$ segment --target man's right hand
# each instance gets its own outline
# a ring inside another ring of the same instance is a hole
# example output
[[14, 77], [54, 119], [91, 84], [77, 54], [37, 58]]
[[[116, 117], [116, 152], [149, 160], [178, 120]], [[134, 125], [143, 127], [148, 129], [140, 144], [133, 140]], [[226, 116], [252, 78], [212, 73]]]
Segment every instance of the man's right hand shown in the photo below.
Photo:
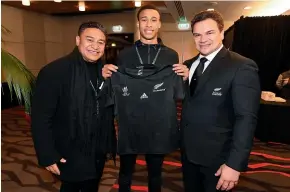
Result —
[[112, 72], [117, 72], [118, 67], [112, 64], [105, 64], [103, 68], [102, 69], [102, 75], [104, 79], [110, 78], [112, 74]]
[[282, 86], [284, 86], [288, 84], [289, 84], [289, 78], [284, 78], [286, 79], [282, 79]]
[[[60, 175], [60, 172], [58, 167], [56, 163], [47, 167], [46, 168], [47, 170], [57, 175]], [[66, 163], [66, 160], [62, 158], [60, 161], [62, 163]]]

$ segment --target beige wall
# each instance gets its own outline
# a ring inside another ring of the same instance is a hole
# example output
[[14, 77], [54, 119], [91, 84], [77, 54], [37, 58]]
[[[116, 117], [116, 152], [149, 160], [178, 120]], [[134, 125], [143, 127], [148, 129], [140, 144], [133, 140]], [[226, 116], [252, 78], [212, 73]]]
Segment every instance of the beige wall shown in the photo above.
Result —
[[290, 9], [288, 10], [281, 14], [284, 15], [290, 15]]
[[64, 52], [67, 53], [71, 52], [75, 44], [75, 37], [76, 37], [79, 25], [83, 22], [90, 21], [97, 21], [103, 24], [106, 29], [107, 29], [108, 33], [113, 33], [112, 28], [112, 26], [117, 25], [122, 25], [124, 34], [125, 33], [134, 33], [135, 22], [134, 13], [128, 12], [127, 13], [105, 14], [91, 15], [72, 17], [62, 17], [61, 19], [63, 23], [63, 29], [62, 27], [64, 47]]
[[163, 40], [164, 44], [178, 52], [179, 58], [179, 62], [182, 62], [190, 58], [191, 58], [197, 54], [197, 50], [195, 49], [194, 42], [192, 37], [192, 33], [189, 31], [179, 31], [177, 27], [177, 24], [169, 23], [163, 23], [162, 26], [160, 34], [161, 39]]
[[23, 10], [4, 5], [2, 5], [1, 8], [2, 24], [13, 33], [2, 38], [7, 42], [2, 46], [18, 58], [36, 75], [43, 66], [50, 62], [71, 52], [75, 45], [75, 38], [79, 25], [83, 22], [91, 20], [95, 21], [99, 21], [108, 29], [108, 33], [112, 33], [112, 25], [123, 25], [123, 32], [134, 32], [135, 22], [134, 13], [111, 14], [103, 15], [92, 15], [73, 17], [55, 17], [51, 16]]
[[[108, 33], [112, 33], [112, 25], [123, 25], [123, 33], [134, 33], [136, 30], [136, 17], [134, 12], [130, 12], [111, 14], [88, 15], [73, 17], [55, 17], [22, 10], [4, 5], [1, 6], [2, 12], [2, 24], [13, 32], [8, 36], [2, 36], [7, 42], [3, 47], [9, 51], [22, 61], [36, 76], [41, 68], [48, 63], [71, 52], [75, 45], [75, 38], [79, 25], [83, 22], [91, 20], [100, 22], [107, 28]], [[165, 44], [178, 52], [181, 62], [194, 56], [197, 54], [190, 31], [179, 31], [176, 24], [172, 23], [163, 23], [159, 34]], [[225, 22], [226, 28], [233, 24], [233, 22], [229, 21]]]
[[33, 74], [37, 75], [40, 69], [49, 62], [63, 55], [63, 47], [62, 26], [62, 22], [60, 19], [42, 14], [27, 11], [3, 5], [1, 7], [2, 12], [1, 17], [2, 25], [9, 29], [11, 32], [11, 34], [2, 37], [5, 41], [3, 48], [7, 50], [21, 60]]

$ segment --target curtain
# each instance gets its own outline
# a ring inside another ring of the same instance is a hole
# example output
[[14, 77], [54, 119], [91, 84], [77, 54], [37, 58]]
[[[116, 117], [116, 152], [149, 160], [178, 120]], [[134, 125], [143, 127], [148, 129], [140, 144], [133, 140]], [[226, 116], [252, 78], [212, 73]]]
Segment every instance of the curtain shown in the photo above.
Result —
[[277, 80], [279, 74], [290, 69], [290, 16], [272, 16], [270, 17], [248, 17], [240, 19], [234, 23], [234, 30], [232, 46], [232, 50], [246, 57], [250, 58], [256, 62], [259, 68], [259, 75], [260, 77], [262, 90], [269, 91], [277, 92], [277, 88], [275, 86], [276, 78]]
[[229, 50], [232, 50], [233, 37], [234, 33], [234, 25], [231, 26], [231, 27], [227, 29], [224, 33], [223, 45]]

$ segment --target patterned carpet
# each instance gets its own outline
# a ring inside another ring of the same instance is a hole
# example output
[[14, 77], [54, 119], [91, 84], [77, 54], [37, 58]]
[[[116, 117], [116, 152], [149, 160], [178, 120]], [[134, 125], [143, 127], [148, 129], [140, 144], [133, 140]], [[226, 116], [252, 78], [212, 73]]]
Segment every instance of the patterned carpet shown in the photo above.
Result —
[[[2, 129], [2, 144], [1, 157], [2, 163], [1, 170], [2, 190], [6, 192], [57, 192], [60, 184], [50, 173], [43, 169], [38, 167], [33, 146], [29, 125], [23, 116], [23, 111], [20, 107], [2, 111], [1, 121]], [[242, 174], [239, 185], [234, 192], [290, 192], [290, 145], [271, 143], [263, 143], [256, 140], [250, 159], [249, 170]], [[182, 192], [181, 172], [179, 158], [179, 153], [176, 152], [169, 155], [164, 163], [163, 172], [164, 187], [162, 191], [167, 192]], [[116, 180], [118, 173], [118, 164], [116, 168], [111, 162], [108, 162], [105, 169], [99, 192], [117, 192]], [[137, 161], [133, 184], [132, 191], [147, 191], [146, 182], [146, 166], [144, 161], [141, 156]]]

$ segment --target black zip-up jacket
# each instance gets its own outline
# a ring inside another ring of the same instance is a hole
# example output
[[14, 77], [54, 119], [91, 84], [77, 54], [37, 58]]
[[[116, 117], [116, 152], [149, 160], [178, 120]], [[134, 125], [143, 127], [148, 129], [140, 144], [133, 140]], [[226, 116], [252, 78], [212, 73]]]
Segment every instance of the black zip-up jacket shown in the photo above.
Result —
[[136, 51], [136, 47], [137, 47], [141, 58], [143, 62], [143, 64], [152, 64], [153, 61], [157, 53], [159, 48], [161, 48], [158, 56], [156, 60], [155, 65], [166, 65], [175, 64], [179, 63], [179, 60], [178, 55], [176, 51], [166, 46], [160, 41], [156, 44], [144, 44], [139, 40], [135, 42], [134, 46], [125, 49], [121, 51], [118, 57], [116, 64], [117, 66], [121, 66], [129, 68], [134, 68], [141, 65], [140, 60]]

